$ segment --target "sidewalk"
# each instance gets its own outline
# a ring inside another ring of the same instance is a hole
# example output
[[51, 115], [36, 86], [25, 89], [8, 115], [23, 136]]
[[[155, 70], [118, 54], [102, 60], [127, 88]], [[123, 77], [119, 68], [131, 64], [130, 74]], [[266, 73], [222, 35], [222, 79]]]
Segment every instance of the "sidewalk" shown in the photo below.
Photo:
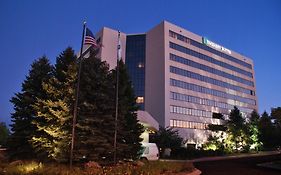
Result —
[[169, 161], [186, 162], [193, 162], [191, 163], [200, 162], [212, 161], [223, 160], [236, 159], [248, 157], [255, 157], [271, 155], [277, 155], [281, 153], [278, 151], [263, 151], [265, 152], [253, 153], [246, 153], [235, 155], [218, 156], [212, 157], [205, 157], [199, 158], [188, 160], [180, 160], [164, 159], [160, 159], [160, 161]]

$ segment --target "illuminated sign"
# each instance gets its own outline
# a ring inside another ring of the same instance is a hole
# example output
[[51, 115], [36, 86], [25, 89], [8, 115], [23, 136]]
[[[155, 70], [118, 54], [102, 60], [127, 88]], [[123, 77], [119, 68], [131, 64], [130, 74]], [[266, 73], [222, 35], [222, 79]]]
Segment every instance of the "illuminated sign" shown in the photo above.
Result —
[[204, 44], [211, 47], [224, 52], [230, 54], [231, 54], [231, 51], [228, 49], [213, 42], [204, 37], [202, 39], [203, 44]]

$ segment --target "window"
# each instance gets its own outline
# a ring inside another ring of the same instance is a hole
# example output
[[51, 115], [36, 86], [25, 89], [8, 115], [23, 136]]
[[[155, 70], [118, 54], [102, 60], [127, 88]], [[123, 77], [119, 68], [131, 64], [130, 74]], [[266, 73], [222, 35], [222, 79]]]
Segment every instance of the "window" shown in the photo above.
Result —
[[146, 35], [142, 34], [138, 34], [140, 35], [128, 35], [126, 38], [127, 47], [126, 48], [126, 60], [125, 64], [126, 66], [131, 79], [133, 88], [136, 96], [141, 98], [135, 100], [142, 111], [144, 108], [144, 99], [143, 99], [145, 92], [145, 86], [144, 88], [145, 80], [145, 69], [143, 68], [145, 65], [146, 39]]
[[170, 126], [173, 127], [174, 125], [173, 124], [173, 120], [170, 120]]
[[[172, 86], [179, 87], [185, 89], [190, 90], [207, 94], [209, 94], [220, 97], [242, 102], [247, 103], [252, 105], [256, 105], [256, 101], [252, 99], [240, 96], [229, 94], [228, 93], [216, 90], [207, 88], [205, 87], [201, 87], [197, 85], [193, 84], [178, 80], [172, 79], [170, 79], [170, 85]], [[196, 89], [194, 88], [197, 87]], [[190, 100], [192, 99], [187, 99]]]
[[[242, 87], [227, 83], [213, 78], [208, 77], [192, 72], [177, 67], [171, 66], [170, 67], [170, 72], [173, 73], [187, 77], [201, 81], [205, 82], [219, 86], [223, 87], [237, 91], [239, 91], [243, 93], [250, 94], [252, 95], [249, 89], [243, 88]], [[194, 87], [195, 91], [199, 92], [200, 87], [198, 86], [196, 86]]]
[[139, 64], [138, 62], [138, 68], [144, 68], [144, 63], [140, 62]]
[[136, 102], [137, 103], [144, 103], [144, 97], [137, 97]]
[[185, 47], [179, 45], [172, 42], [170, 42], [170, 48], [177, 50], [184, 53], [198, 58], [212, 63], [231, 70], [245, 75], [249, 77], [253, 78], [253, 74], [251, 72], [247, 71], [244, 70], [229, 64], [215, 59], [206, 55], [200, 53]]
[[208, 47], [208, 46], [191, 39], [188, 38], [182, 35], [177, 33], [170, 30], [169, 32], [171, 37], [176, 38], [178, 38], [177, 39], [190, 44], [194, 46], [207, 51], [217, 55], [231, 61], [241, 65], [247, 68], [252, 69], [252, 65], [236, 58], [230, 55], [224, 53], [212, 48]]

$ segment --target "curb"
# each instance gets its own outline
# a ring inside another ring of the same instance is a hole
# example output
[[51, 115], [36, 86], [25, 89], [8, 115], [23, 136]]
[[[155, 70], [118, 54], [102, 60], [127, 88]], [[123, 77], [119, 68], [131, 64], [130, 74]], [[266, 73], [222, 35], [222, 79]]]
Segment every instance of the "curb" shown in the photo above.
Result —
[[174, 162], [172, 161], [181, 162], [193, 162], [191, 163], [199, 162], [212, 161], [223, 160], [236, 159], [248, 157], [257, 157], [262, 156], [277, 155], [281, 153], [278, 151], [271, 151], [269, 152], [262, 152], [254, 154], [248, 154], [234, 155], [224, 156], [208, 157], [199, 158], [195, 159], [187, 160], [180, 160], [164, 159], [160, 159], [160, 161], [170, 161]]

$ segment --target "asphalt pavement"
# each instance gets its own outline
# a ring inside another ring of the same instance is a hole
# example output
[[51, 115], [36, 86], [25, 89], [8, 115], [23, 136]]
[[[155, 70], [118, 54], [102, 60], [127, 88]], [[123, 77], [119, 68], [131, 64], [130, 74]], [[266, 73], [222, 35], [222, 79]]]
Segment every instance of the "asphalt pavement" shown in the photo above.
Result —
[[281, 175], [281, 171], [257, 166], [257, 164], [268, 162], [276, 161], [280, 161], [281, 159], [281, 155], [277, 152], [268, 152], [264, 153], [250, 155], [248, 154], [233, 156], [228, 156], [208, 158], [205, 158], [190, 160], [195, 164], [193, 165], [203, 173], [200, 175]]

